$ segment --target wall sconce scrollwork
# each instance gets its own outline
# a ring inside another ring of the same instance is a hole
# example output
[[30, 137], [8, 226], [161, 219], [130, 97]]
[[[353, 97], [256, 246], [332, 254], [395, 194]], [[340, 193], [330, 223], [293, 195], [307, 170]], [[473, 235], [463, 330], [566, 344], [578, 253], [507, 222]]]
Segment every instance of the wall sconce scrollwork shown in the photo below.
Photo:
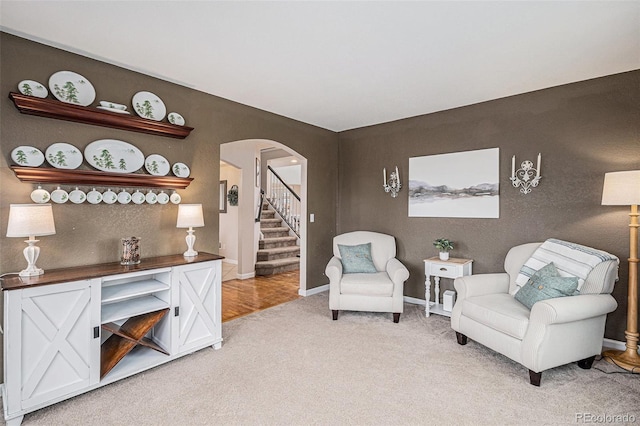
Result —
[[384, 180], [383, 185], [384, 191], [387, 193], [391, 193], [391, 196], [394, 198], [398, 196], [398, 193], [402, 187], [399, 175], [397, 165], [394, 171], [391, 172], [388, 181], [387, 178], [386, 168], [383, 168], [383, 176]]
[[516, 170], [516, 161], [515, 154], [512, 158], [512, 167], [510, 180], [515, 188], [520, 187], [520, 193], [527, 194], [531, 192], [533, 188], [537, 187], [541, 178], [540, 174], [541, 156], [539, 152], [537, 159], [537, 167], [533, 168], [533, 162], [528, 160], [522, 162], [519, 169]]

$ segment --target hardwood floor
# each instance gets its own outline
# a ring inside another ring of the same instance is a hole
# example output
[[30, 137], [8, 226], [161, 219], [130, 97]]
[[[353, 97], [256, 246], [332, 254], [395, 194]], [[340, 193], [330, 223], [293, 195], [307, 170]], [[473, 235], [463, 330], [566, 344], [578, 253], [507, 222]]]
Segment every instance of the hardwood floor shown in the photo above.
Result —
[[300, 298], [298, 294], [299, 286], [299, 271], [293, 271], [269, 276], [263, 276], [242, 280], [235, 279], [222, 282], [222, 321], [224, 322], [258, 311]]

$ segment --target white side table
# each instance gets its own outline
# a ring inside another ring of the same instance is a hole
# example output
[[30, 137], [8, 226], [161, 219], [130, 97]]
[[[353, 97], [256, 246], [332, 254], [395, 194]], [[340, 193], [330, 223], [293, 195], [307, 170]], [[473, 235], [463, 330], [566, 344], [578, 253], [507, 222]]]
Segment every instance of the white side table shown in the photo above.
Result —
[[[435, 256], [424, 260], [425, 266], [425, 300], [426, 302], [425, 313], [428, 318], [431, 313], [442, 315], [450, 317], [451, 313], [442, 309], [443, 307], [440, 301], [440, 278], [449, 278], [453, 279], [472, 274], [472, 259], [454, 258], [444, 261]], [[434, 276], [435, 288], [435, 302], [430, 302], [431, 276]]]

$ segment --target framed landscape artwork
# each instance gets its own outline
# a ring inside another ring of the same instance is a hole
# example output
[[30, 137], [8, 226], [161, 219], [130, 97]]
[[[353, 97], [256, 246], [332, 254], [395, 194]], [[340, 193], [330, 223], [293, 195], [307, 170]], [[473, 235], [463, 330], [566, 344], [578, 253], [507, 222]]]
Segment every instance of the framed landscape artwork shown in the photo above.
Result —
[[479, 150], [409, 158], [409, 187], [408, 191], [409, 203], [409, 217], [442, 217], [465, 218], [499, 218], [499, 147]]

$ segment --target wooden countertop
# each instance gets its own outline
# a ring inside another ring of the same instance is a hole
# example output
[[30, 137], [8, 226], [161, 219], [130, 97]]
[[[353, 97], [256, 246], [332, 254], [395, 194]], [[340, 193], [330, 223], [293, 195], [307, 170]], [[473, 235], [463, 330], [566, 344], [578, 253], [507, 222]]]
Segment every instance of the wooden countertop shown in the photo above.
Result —
[[140, 263], [136, 265], [122, 265], [118, 262], [106, 263], [50, 270], [46, 270], [43, 275], [28, 277], [20, 277], [16, 275], [8, 276], [0, 279], [0, 284], [3, 290], [12, 290], [60, 283], [101, 277], [146, 270], [177, 266], [188, 264], [224, 259], [225, 257], [204, 252], [199, 252], [198, 256], [187, 258], [181, 254], [177, 255], [171, 255], [142, 259]]

